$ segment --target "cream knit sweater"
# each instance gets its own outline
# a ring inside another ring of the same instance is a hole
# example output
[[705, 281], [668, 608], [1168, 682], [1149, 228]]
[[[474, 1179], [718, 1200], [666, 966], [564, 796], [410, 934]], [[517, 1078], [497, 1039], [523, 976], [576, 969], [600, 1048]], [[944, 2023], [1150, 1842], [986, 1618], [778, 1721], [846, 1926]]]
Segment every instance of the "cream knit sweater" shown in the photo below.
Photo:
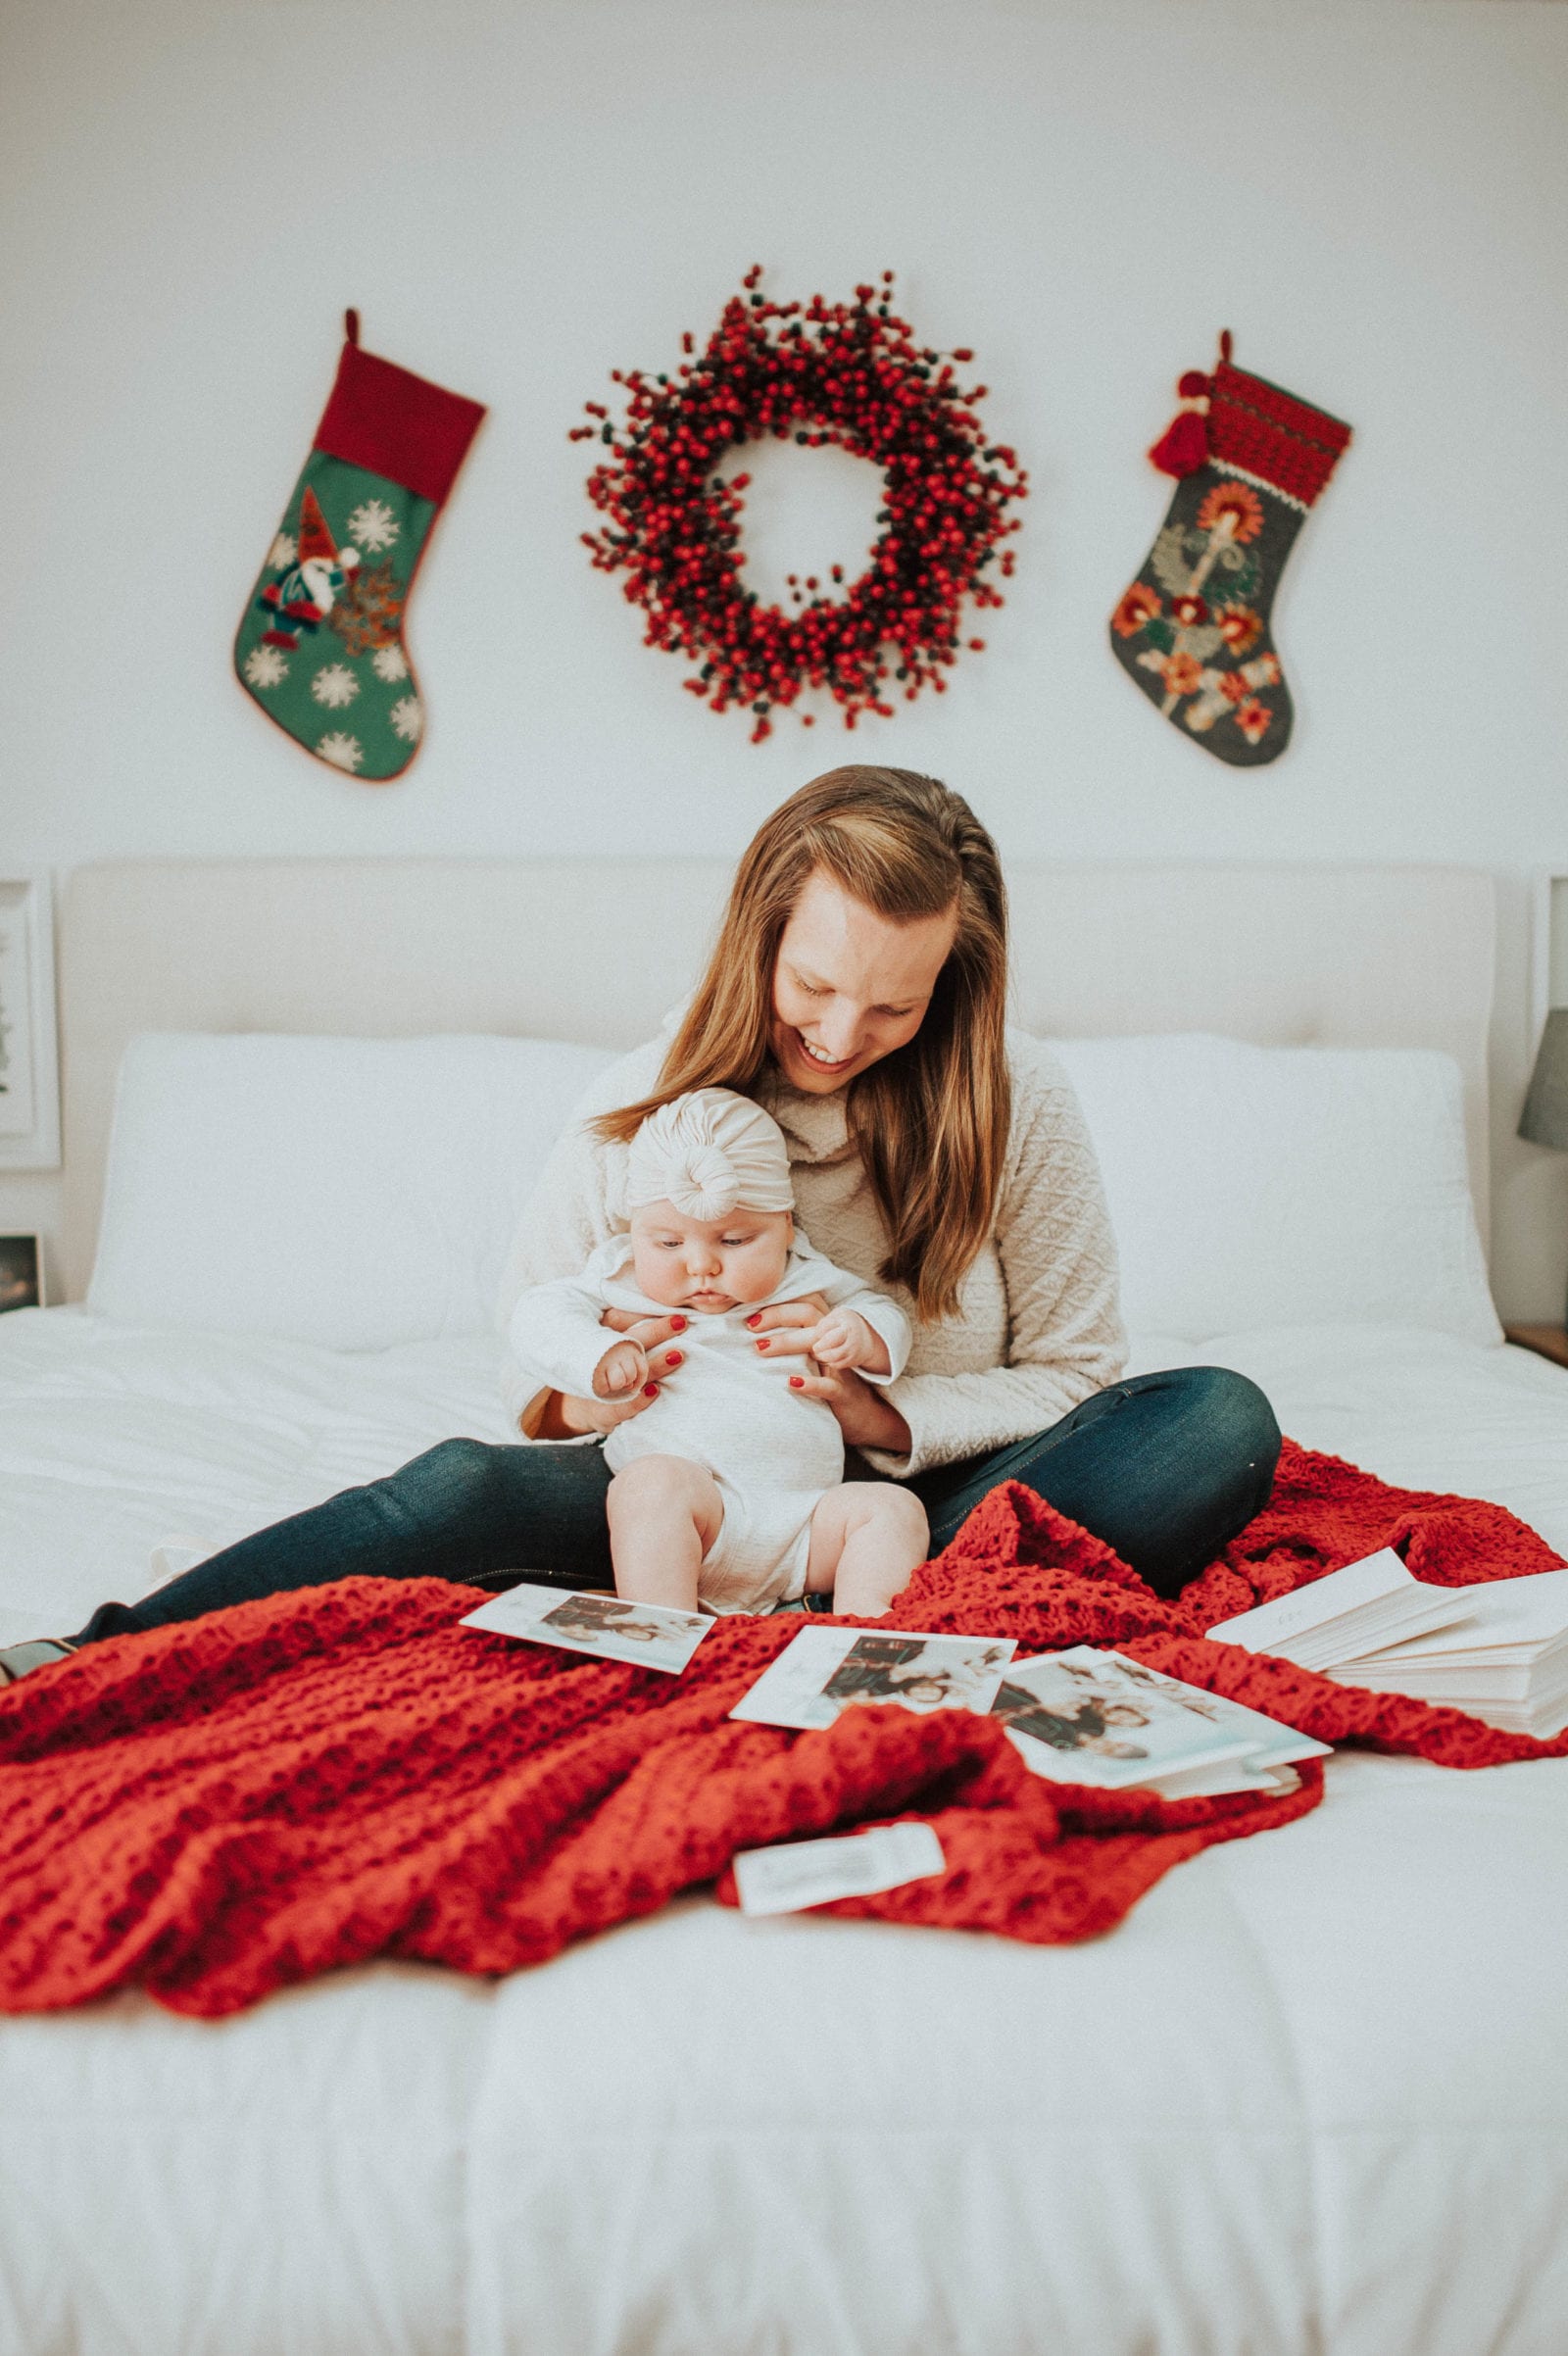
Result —
[[[1071, 1084], [1050, 1051], [1024, 1033], [1007, 1036], [1014, 1101], [1006, 1161], [993, 1237], [964, 1279], [957, 1318], [915, 1325], [908, 1367], [885, 1392], [911, 1431], [910, 1452], [862, 1451], [878, 1467], [897, 1476], [976, 1455], [1039, 1432], [1120, 1374], [1127, 1349], [1118, 1307], [1115, 1252], [1095, 1154]], [[637, 1100], [654, 1089], [668, 1042], [661, 1037], [612, 1066], [582, 1101], [545, 1166], [513, 1244], [499, 1305], [503, 1331], [522, 1289], [580, 1272], [593, 1252], [625, 1222], [615, 1211], [623, 1185], [626, 1148], [594, 1139], [584, 1124], [598, 1113]], [[801, 1227], [818, 1252], [887, 1292], [914, 1318], [910, 1295], [878, 1276], [887, 1234], [847, 1125], [844, 1098], [798, 1093], [770, 1074], [754, 1093], [785, 1131]], [[537, 1387], [507, 1350], [502, 1391], [514, 1421]]]

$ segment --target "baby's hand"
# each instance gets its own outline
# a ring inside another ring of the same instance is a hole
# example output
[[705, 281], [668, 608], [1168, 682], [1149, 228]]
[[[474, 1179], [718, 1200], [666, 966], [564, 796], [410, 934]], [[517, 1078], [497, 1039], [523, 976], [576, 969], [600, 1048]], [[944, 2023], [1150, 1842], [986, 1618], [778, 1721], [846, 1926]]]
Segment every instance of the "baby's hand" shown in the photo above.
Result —
[[621, 1398], [645, 1385], [649, 1379], [649, 1363], [646, 1350], [636, 1342], [622, 1340], [607, 1350], [594, 1370], [593, 1391], [597, 1398], [608, 1399]]
[[886, 1344], [864, 1316], [846, 1308], [831, 1311], [816, 1327], [810, 1343], [810, 1352], [822, 1365], [840, 1369], [855, 1369], [886, 1376], [892, 1368]]

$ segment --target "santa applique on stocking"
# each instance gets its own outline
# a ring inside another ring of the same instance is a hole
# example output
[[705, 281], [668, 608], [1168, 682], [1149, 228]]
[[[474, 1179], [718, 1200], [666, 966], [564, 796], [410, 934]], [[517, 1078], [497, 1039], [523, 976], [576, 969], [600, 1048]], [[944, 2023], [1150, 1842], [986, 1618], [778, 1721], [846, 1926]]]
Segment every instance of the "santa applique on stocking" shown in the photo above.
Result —
[[295, 554], [278, 576], [262, 589], [260, 602], [270, 610], [273, 621], [262, 634], [261, 645], [290, 652], [297, 651], [301, 630], [312, 633], [329, 616], [335, 602], [361, 561], [357, 550], [350, 546], [335, 547], [314, 489], [305, 487], [301, 501], [297, 544], [290, 535], [280, 534], [273, 553], [287, 558], [291, 547]]
[[1179, 486], [1148, 558], [1110, 618], [1110, 648], [1131, 678], [1178, 729], [1232, 765], [1260, 766], [1278, 758], [1290, 738], [1294, 709], [1270, 627], [1274, 593], [1296, 537], [1352, 435], [1350, 426], [1231, 364], [1232, 336], [1226, 330], [1212, 376], [1190, 370], [1178, 382], [1182, 410], [1149, 456]]
[[485, 412], [482, 407], [360, 349], [358, 314], [350, 310], [335, 384], [309, 456], [242, 619], [234, 650], [235, 669], [248, 694], [298, 743], [320, 761], [368, 782], [385, 782], [408, 768], [423, 737], [424, 708], [404, 636], [408, 600], [429, 534]]

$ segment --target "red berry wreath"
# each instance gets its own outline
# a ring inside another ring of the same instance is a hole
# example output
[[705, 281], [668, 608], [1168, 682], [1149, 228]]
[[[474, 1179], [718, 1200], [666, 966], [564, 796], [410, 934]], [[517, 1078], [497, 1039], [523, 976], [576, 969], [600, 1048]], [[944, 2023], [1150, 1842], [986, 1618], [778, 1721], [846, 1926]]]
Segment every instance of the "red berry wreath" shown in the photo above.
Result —
[[[598, 569], [624, 574], [623, 594], [648, 614], [645, 643], [684, 655], [702, 667], [685, 685], [718, 712], [738, 704], [754, 714], [753, 743], [771, 734], [770, 713], [812, 689], [830, 692], [852, 728], [866, 710], [892, 717], [892, 680], [911, 701], [923, 685], [945, 690], [944, 668], [957, 659], [962, 600], [997, 608], [1004, 600], [984, 576], [991, 564], [1010, 575], [1008, 504], [1026, 495], [1027, 477], [1010, 446], [989, 443], [975, 410], [987, 389], [959, 390], [953, 364], [970, 364], [973, 353], [923, 350], [892, 308], [893, 272], [857, 289], [854, 304], [775, 303], [758, 290], [760, 267], [749, 272], [699, 359], [689, 332], [674, 374], [612, 370], [627, 392], [627, 413], [619, 434], [602, 404], [585, 404], [596, 424], [574, 428], [571, 439], [600, 438], [612, 452], [592, 471], [587, 490], [607, 521], [584, 538]], [[866, 571], [837, 598], [790, 575], [793, 613], [763, 602], [742, 585], [740, 531], [748, 474], [723, 479], [714, 469], [726, 451], [764, 435], [808, 445], [834, 444], [880, 466], [886, 480], [881, 531]]]

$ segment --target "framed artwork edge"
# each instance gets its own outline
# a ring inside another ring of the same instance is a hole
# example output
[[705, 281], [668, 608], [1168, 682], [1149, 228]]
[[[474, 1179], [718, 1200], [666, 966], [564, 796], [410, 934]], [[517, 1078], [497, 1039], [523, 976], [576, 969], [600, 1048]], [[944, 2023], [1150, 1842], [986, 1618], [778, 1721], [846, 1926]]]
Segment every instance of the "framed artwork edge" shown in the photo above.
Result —
[[[14, 1306], [35, 1306], [41, 1308], [48, 1306], [48, 1298], [43, 1235], [37, 1232], [22, 1230], [0, 1235], [0, 1314]], [[33, 1300], [13, 1302], [4, 1297], [11, 1274], [13, 1247], [28, 1244], [31, 1248], [31, 1280]]]
[[[1556, 1003], [1568, 1003], [1568, 998], [1562, 995], [1562, 967], [1568, 964], [1568, 860], [1559, 865], [1536, 868], [1533, 875], [1528, 1057], [1533, 1057], [1547, 1011]], [[1553, 988], [1555, 966], [1557, 987]]]
[[[24, 1132], [0, 1135], [0, 1172], [55, 1170], [61, 1166], [61, 1122], [53, 922], [52, 873], [49, 869], [24, 867], [0, 874], [0, 933], [10, 932], [9, 919], [21, 918], [25, 985], [26, 1027], [22, 1047], [25, 1055], [32, 1111], [31, 1125]], [[0, 980], [8, 960], [0, 951]]]

